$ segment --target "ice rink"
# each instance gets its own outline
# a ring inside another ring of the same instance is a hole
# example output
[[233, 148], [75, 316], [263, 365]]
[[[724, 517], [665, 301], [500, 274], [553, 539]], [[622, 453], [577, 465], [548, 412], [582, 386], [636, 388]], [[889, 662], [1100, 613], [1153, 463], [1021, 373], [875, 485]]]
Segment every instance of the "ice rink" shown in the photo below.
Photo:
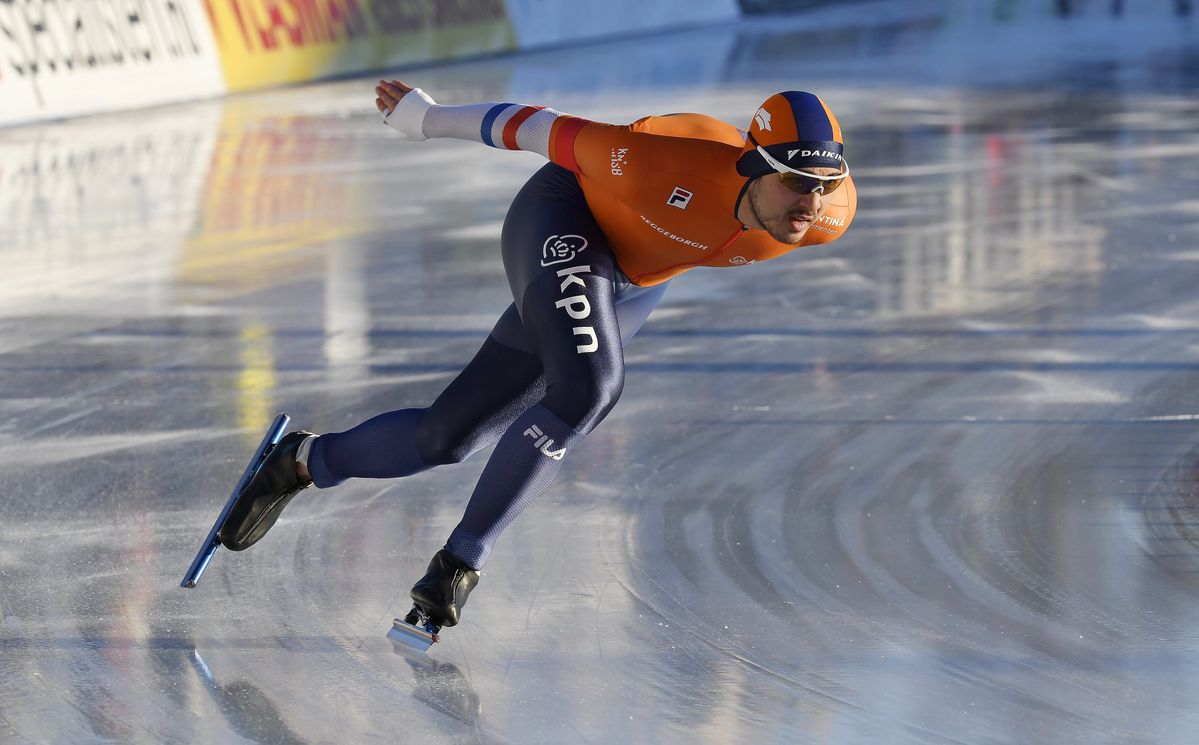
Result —
[[245, 553], [219, 552], [196, 590], [178, 583], [268, 423], [283, 410], [302, 428], [337, 432], [383, 410], [427, 405], [472, 355], [510, 299], [497, 247], [507, 203], [542, 159], [452, 140], [406, 143], [378, 122], [371, 76], [129, 113], [0, 130], [0, 741], [7, 743], [886, 743], [1194, 743], [1199, 729], [1199, 54], [1199, 10], [1166, 1], [1090, 4], [1067, 18], [1021, 2], [857, 4], [799, 15], [396, 72], [444, 102], [518, 101], [621, 124], [649, 114], [697, 110], [745, 127], [760, 101], [779, 89], [814, 90], [838, 113], [861, 200], [856, 222], [839, 242], [761, 264], [683, 275], [627, 350], [628, 380], [618, 407], [572, 456], [557, 484], [502, 537], [460, 624], [425, 656], [395, 648], [386, 635], [413, 582], [456, 523], [487, 455], [399, 481], [359, 481], [300, 495], [264, 541]]

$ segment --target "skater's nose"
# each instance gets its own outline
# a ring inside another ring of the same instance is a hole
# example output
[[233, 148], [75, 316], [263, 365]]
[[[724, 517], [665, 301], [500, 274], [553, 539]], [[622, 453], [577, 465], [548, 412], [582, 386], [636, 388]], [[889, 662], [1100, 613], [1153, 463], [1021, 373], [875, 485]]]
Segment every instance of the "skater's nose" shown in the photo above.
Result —
[[797, 195], [792, 205], [793, 211], [797, 211], [803, 208], [815, 214], [819, 211], [822, 205], [822, 195], [817, 192], [809, 192], [811, 193]]

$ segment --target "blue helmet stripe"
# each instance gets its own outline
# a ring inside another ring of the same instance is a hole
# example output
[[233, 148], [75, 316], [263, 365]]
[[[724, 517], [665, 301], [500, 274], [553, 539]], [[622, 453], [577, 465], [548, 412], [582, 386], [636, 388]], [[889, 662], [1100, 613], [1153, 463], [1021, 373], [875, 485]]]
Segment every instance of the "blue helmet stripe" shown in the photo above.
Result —
[[801, 140], [815, 140], [832, 141], [834, 138], [832, 125], [825, 110], [818, 97], [810, 93], [795, 91], [786, 91], [781, 94], [787, 99], [791, 106], [792, 113], [795, 119], [798, 135]]

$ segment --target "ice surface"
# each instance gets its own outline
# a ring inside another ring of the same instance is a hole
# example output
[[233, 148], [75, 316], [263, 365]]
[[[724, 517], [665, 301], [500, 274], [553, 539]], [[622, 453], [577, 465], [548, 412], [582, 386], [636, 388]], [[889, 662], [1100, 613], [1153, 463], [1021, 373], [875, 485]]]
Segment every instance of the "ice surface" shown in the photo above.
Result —
[[[821, 93], [840, 117], [862, 200], [856, 224], [840, 242], [760, 265], [685, 275], [628, 350], [628, 381], [620, 406], [575, 455], [558, 484], [503, 536], [463, 619], [424, 657], [393, 646], [386, 631], [409, 606], [406, 592], [456, 522], [484, 459], [396, 482], [355, 482], [297, 499], [269, 536], [247, 553], [220, 552], [195, 591], [177, 583], [268, 422], [284, 409], [305, 429], [340, 430], [382, 410], [427, 404], [473, 353], [508, 300], [495, 240], [509, 200], [540, 160], [460, 142], [401, 143], [376, 120], [371, 77], [0, 132], [0, 740], [7, 742], [359, 742], [1192, 743], [1199, 728], [1199, 501], [1196, 488], [1199, 343], [1197, 27], [1165, 1], [1112, 17], [1109, 3], [898, 3], [842, 4], [810, 15], [400, 72], [445, 102], [512, 99], [615, 122], [666, 111], [703, 111], [742, 125], [771, 91], [804, 87]], [[1080, 7], [1068, 18], [1039, 7]]]

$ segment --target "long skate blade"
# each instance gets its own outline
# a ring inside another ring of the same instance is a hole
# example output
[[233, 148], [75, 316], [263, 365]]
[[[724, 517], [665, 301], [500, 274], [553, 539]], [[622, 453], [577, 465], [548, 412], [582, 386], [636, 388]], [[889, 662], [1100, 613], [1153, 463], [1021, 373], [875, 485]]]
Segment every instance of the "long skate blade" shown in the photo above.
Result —
[[437, 635], [426, 630], [405, 622], [397, 617], [393, 622], [393, 627], [388, 633], [388, 637], [396, 644], [402, 644], [409, 648], [425, 653], [438, 640]]
[[212, 527], [204, 543], [199, 550], [180, 586], [185, 589], [194, 588], [202, 576], [220, 544], [217, 535], [233, 506], [238, 495], [260, 467], [271, 447], [277, 444], [282, 437], [290, 421], [290, 417], [285, 413], [280, 413], [273, 422], [235, 487], [230, 497]]

